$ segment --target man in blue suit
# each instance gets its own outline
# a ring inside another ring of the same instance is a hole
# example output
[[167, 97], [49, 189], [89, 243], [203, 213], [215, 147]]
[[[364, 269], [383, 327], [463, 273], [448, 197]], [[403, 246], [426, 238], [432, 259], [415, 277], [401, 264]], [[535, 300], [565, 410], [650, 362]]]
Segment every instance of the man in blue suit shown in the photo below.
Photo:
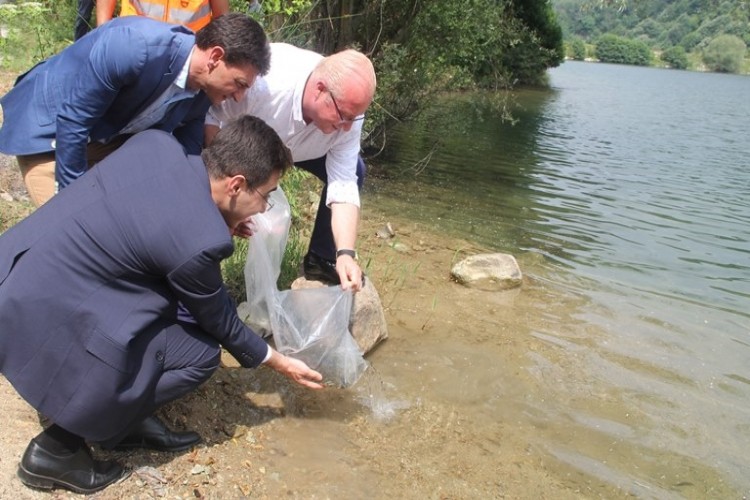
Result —
[[188, 393], [207, 380], [218, 367], [222, 346], [246, 368], [264, 364], [306, 387], [320, 389], [322, 376], [304, 363], [276, 352], [241, 321], [222, 281], [220, 262], [234, 251], [231, 233], [248, 217], [268, 209], [268, 197], [293, 159], [276, 133], [259, 118], [244, 117], [226, 126], [200, 156], [186, 155], [176, 138], [162, 131], [150, 130], [134, 135], [124, 145], [21, 222], [0, 235], [0, 370], [23, 398], [54, 424], [32, 439], [21, 460], [17, 475], [30, 487], [46, 489], [62, 487], [87, 495], [123, 478], [127, 472], [114, 461], [94, 460], [85, 441], [116, 449], [142, 447], [164, 451], [184, 451], [201, 441], [195, 432], [172, 432], [153, 414], [157, 408]]
[[186, 28], [137, 16], [123, 18], [107, 23], [19, 77], [14, 88], [1, 99], [5, 121], [0, 131], [0, 152], [16, 156], [32, 201], [39, 206], [81, 175], [92, 165], [121, 145], [130, 135], [150, 128], [173, 133], [189, 154], [198, 154], [202, 146], [204, 117], [210, 105], [220, 103], [227, 98], [240, 99], [258, 75], [266, 74], [270, 66], [270, 51], [267, 39], [260, 25], [242, 13], [221, 15], [196, 34]]

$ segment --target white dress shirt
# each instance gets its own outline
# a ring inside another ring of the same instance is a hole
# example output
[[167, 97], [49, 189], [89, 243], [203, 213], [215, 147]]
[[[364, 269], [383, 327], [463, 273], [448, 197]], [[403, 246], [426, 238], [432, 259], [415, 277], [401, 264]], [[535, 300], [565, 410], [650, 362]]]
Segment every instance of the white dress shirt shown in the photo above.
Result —
[[319, 158], [326, 155], [326, 169], [328, 178], [327, 205], [335, 202], [348, 203], [360, 206], [357, 184], [356, 168], [360, 147], [362, 120], [354, 122], [348, 132], [341, 129], [326, 135], [313, 124], [305, 124], [302, 113], [302, 96], [309, 75], [322, 58], [320, 54], [283, 43], [271, 43], [271, 68], [267, 75], [258, 78], [239, 103], [227, 98], [220, 106], [211, 106], [206, 119], [206, 124], [219, 126], [232, 119], [247, 114], [259, 117], [271, 126], [290, 150], [295, 162]]

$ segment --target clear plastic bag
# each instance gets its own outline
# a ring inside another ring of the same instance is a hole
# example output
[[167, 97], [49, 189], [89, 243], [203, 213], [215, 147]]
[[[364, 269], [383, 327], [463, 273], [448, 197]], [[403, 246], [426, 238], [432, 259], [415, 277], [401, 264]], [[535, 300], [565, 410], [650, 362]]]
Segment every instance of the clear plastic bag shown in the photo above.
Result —
[[272, 314], [273, 336], [276, 347], [280, 352], [304, 361], [311, 367], [322, 373], [325, 382], [341, 387], [349, 387], [355, 383], [367, 367], [366, 363], [358, 346], [348, 329], [348, 324], [352, 308], [353, 292], [343, 290], [337, 286], [329, 286], [320, 288], [280, 291], [276, 312]]
[[250, 239], [245, 271], [249, 315], [247, 321], [257, 332], [272, 333], [276, 349], [283, 354], [302, 360], [323, 375], [325, 383], [348, 388], [356, 382], [368, 366], [356, 342], [349, 331], [348, 326], [352, 308], [353, 292], [343, 290], [338, 286], [279, 291], [276, 286], [290, 225], [291, 215], [288, 202], [283, 192], [279, 189], [272, 194], [273, 210], [253, 216], [255, 228], [254, 233]]
[[260, 214], [253, 216], [254, 235], [248, 239], [248, 247], [247, 258], [244, 270], [247, 297], [246, 322], [259, 334], [266, 337], [271, 336], [272, 328], [269, 313], [272, 304], [276, 303], [278, 294], [277, 283], [291, 223], [291, 211], [287, 198], [280, 188], [270, 194], [269, 200], [274, 204], [272, 209]]

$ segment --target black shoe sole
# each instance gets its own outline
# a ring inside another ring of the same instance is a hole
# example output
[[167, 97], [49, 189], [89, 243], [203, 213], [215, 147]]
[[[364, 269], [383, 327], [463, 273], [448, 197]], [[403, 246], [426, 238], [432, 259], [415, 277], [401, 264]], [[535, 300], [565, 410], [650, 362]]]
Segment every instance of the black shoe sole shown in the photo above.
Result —
[[173, 452], [171, 453], [186, 451], [200, 444], [202, 440], [195, 441], [196, 442], [184, 445], [171, 447], [150, 445], [146, 443], [120, 443], [113, 448], [114, 451], [131, 451], [135, 449], [144, 449], [162, 452]]
[[23, 465], [19, 465], [17, 475], [23, 484], [30, 488], [42, 490], [51, 490], [58, 487], [72, 491], [81, 494], [91, 494], [100, 491], [113, 484], [121, 481], [129, 477], [131, 471], [127, 469], [123, 468], [122, 472], [120, 476], [105, 484], [92, 488], [83, 488], [56, 478], [52, 478], [35, 474], [25, 469]]

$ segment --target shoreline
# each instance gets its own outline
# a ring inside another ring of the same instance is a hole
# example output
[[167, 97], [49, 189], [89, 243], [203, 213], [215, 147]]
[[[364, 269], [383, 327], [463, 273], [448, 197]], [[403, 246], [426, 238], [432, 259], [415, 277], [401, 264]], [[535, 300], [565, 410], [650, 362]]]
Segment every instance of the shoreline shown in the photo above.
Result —
[[[221, 369], [205, 384], [190, 395], [167, 406], [158, 413], [171, 428], [197, 430], [205, 442], [189, 452], [175, 454], [141, 451], [108, 454], [94, 447], [95, 456], [119, 459], [134, 471], [130, 477], [96, 494], [97, 500], [145, 497], [182, 498], [384, 498], [444, 497], [449, 498], [585, 498], [589, 496], [566, 485], [523, 440], [528, 428], [519, 433], [510, 422], [504, 423], [502, 455], [466, 459], [460, 449], [484, 440], [461, 407], [450, 408], [426, 399], [403, 398], [407, 391], [387, 366], [404, 358], [402, 350], [408, 338], [438, 334], [449, 317], [460, 313], [450, 309], [434, 310], [434, 297], [447, 289], [456, 290], [448, 275], [449, 266], [457, 251], [479, 250], [464, 242], [445, 240], [417, 226], [399, 222], [398, 237], [412, 249], [408, 253], [396, 252], [387, 241], [374, 236], [386, 219], [373, 211], [362, 216], [360, 258], [369, 263], [368, 276], [376, 283], [386, 314], [391, 336], [366, 357], [373, 365], [372, 380], [360, 382], [351, 390], [327, 389], [320, 394], [294, 387], [268, 369], [243, 370], [225, 352]], [[41, 430], [36, 413], [19, 397], [5, 379], [0, 376], [0, 413], [7, 421], [0, 458], [0, 497], [26, 499], [49, 498], [48, 493], [27, 489], [15, 475], [17, 464], [30, 438]], [[379, 419], [374, 407], [362, 404], [363, 393], [374, 394], [381, 409], [385, 408], [389, 419]], [[521, 357], [510, 342], [506, 362]], [[78, 498], [72, 493], [54, 489], [55, 498]]]

